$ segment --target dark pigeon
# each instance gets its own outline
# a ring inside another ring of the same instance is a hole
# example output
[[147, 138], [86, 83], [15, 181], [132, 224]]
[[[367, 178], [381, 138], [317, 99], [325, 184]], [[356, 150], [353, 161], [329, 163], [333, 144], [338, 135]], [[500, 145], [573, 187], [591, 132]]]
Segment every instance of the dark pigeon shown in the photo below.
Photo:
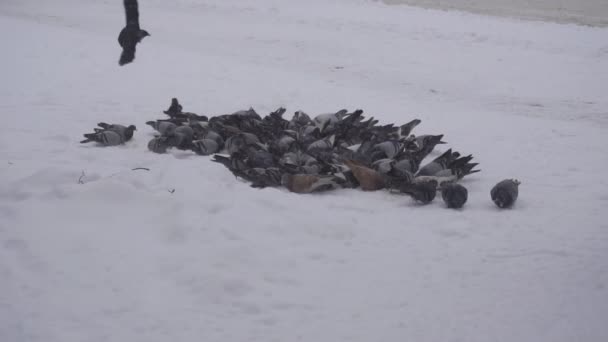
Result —
[[521, 183], [517, 180], [513, 179], [505, 179], [494, 186], [491, 191], [491, 198], [496, 205], [500, 208], [509, 208], [513, 206], [518, 197], [518, 188]]
[[416, 181], [412, 183], [408, 184], [403, 184], [400, 189], [401, 192], [409, 195], [415, 200], [423, 204], [427, 204], [433, 201], [436, 196], [437, 188], [438, 185], [436, 180], [426, 180], [422, 181]]
[[457, 209], [461, 208], [467, 201], [468, 197], [468, 193], [467, 189], [463, 186], [459, 184], [451, 183], [452, 184], [447, 184], [443, 186], [442, 191], [442, 198], [448, 208], [452, 208]]
[[167, 110], [163, 111], [163, 113], [172, 117], [177, 115], [178, 114], [182, 113], [182, 109], [183, 109], [182, 105], [180, 105], [178, 99], [176, 98], [172, 98], [170, 106]]
[[137, 0], [124, 0], [124, 5], [126, 16], [126, 26], [121, 31], [118, 38], [118, 41], [123, 50], [120, 57], [119, 62], [120, 66], [130, 63], [135, 59], [136, 45], [145, 37], [150, 35], [147, 31], [140, 29], [139, 19], [138, 4]]
[[400, 133], [401, 137], [407, 138], [415, 127], [419, 125], [421, 122], [421, 120], [419, 119], [415, 119], [405, 124], [400, 127]]

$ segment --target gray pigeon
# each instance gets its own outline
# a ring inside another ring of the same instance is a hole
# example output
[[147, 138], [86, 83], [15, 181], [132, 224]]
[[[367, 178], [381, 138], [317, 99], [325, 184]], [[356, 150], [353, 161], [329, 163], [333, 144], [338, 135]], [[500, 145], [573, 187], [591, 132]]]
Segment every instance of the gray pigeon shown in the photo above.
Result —
[[100, 132], [84, 134], [85, 140], [80, 141], [80, 143], [96, 142], [105, 146], [114, 146], [122, 144], [123, 140], [119, 134], [113, 131], [105, 130]]
[[210, 130], [207, 130], [201, 134], [199, 134], [199, 140], [208, 139], [215, 141], [218, 146], [218, 151], [222, 149], [224, 145], [224, 141], [221, 135], [220, 135], [214, 131]]
[[219, 151], [220, 149], [219, 145], [218, 144], [215, 140], [205, 138], [205, 139], [196, 140], [192, 142], [192, 150], [196, 153], [200, 155], [210, 155]]
[[430, 179], [429, 180], [419, 181], [415, 181], [409, 184], [403, 184], [400, 189], [401, 192], [410, 195], [413, 199], [422, 203], [423, 204], [427, 204], [433, 201], [436, 196], [437, 188], [438, 184], [436, 180]]
[[170, 146], [168, 145], [165, 137], [156, 137], [152, 139], [151, 139], [148, 144], [148, 149], [153, 152], [156, 153], [165, 153]]
[[288, 125], [289, 130], [290, 129], [296, 129], [299, 127], [307, 126], [308, 125], [312, 125], [313, 123], [311, 119], [307, 114], [302, 111], [296, 111]]
[[163, 120], [158, 120], [154, 121], [149, 121], [145, 123], [150, 126], [161, 134], [165, 134], [177, 128], [176, 124], [172, 122]]
[[419, 166], [415, 159], [404, 158], [403, 159], [396, 161], [396, 162], [393, 166], [394, 169], [406, 173], [404, 172], [414, 173], [417, 171]]
[[226, 139], [225, 143], [225, 147], [228, 153], [232, 154], [242, 149], [246, 146], [252, 144], [260, 143], [260, 142], [257, 136], [251, 133], [242, 132], [234, 135]]
[[443, 170], [447, 169], [450, 163], [460, 155], [456, 152], [457, 153], [452, 153], [452, 149], [448, 149], [448, 150], [438, 157], [429, 163], [423, 166], [418, 170], [417, 175], [422, 176], [431, 176]]
[[318, 161], [318, 160], [308, 154], [299, 151], [297, 152], [287, 152], [280, 158], [279, 163], [282, 166], [293, 171], [295, 171], [306, 174], [318, 174], [321, 170], [321, 166]]
[[273, 153], [279, 155], [279, 156], [289, 151], [293, 148], [295, 148], [296, 139], [293, 136], [286, 134], [277, 139], [270, 144], [269, 148]]
[[512, 207], [517, 199], [518, 195], [518, 188], [520, 184], [520, 180], [510, 179], [505, 179], [494, 186], [491, 191], [491, 198], [496, 205], [500, 208], [507, 208]]
[[467, 189], [463, 186], [459, 184], [451, 183], [447, 183], [442, 188], [442, 199], [446, 204], [448, 208], [453, 208], [457, 209], [462, 207], [466, 202], [468, 198], [468, 193]]
[[348, 112], [345, 108], [335, 113], [328, 113], [317, 115], [313, 120], [313, 124], [323, 132], [334, 127], [334, 125], [344, 118], [344, 117]]
[[399, 153], [403, 146], [397, 141], [392, 141], [388, 140], [390, 141], [385, 141], [374, 145], [372, 149], [375, 151], [380, 151], [384, 153], [385, 158], [393, 158]]
[[307, 149], [308, 152], [323, 151], [331, 150], [333, 147], [335, 140], [335, 135], [332, 135], [332, 136], [318, 140], [309, 145]]
[[394, 159], [388, 158], [383, 158], [385, 159], [380, 159], [373, 162], [371, 167], [382, 174], [388, 174], [392, 171], [394, 166], [396, 162]]
[[186, 135], [179, 132], [173, 132], [169, 134], [160, 137], [164, 140], [168, 147], [174, 147], [180, 149], [184, 149], [190, 146], [192, 141], [191, 139], [189, 140]]
[[190, 141], [193, 139], [194, 135], [194, 130], [189, 126], [179, 126], [175, 128], [173, 132], [177, 134], [182, 134], [186, 140]]
[[133, 136], [135, 129], [136, 131], [136, 127], [137, 126], [133, 125], [126, 126], [118, 124], [108, 124], [104, 122], [99, 122], [98, 125], [99, 127], [103, 128], [103, 130], [113, 131], [119, 134], [120, 135], [123, 142], [129, 141]]

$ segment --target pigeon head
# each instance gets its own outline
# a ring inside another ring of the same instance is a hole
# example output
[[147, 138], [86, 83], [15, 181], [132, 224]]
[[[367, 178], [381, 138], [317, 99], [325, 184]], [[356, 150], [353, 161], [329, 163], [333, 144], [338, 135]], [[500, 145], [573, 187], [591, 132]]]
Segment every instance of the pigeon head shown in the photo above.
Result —
[[138, 33], [138, 38], [141, 42], [141, 38], [142, 39], [147, 36], [151, 36], [150, 35], [146, 30], [140, 30]]
[[130, 125], [126, 128], [128, 129], [132, 131], [133, 131], [137, 130], [135, 125]]

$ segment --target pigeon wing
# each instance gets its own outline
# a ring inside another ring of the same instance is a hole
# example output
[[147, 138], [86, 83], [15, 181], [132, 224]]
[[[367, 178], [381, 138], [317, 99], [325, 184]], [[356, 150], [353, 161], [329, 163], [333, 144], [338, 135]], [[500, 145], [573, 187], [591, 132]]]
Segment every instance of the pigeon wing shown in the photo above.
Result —
[[126, 21], [127, 25], [129, 24], [133, 24], [137, 25], [138, 28], [139, 26], [139, 21], [138, 4], [137, 0], [124, 0], [124, 4], [126, 16]]

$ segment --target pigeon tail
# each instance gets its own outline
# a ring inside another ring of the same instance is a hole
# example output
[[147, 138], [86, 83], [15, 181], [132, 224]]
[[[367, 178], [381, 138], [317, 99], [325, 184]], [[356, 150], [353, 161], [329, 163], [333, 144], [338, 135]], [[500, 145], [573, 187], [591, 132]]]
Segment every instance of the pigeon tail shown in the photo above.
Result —
[[131, 63], [135, 58], [135, 54], [136, 48], [135, 50], [135, 45], [130, 46], [124, 47], [119, 60], [119, 65], [122, 66], [126, 64]]

